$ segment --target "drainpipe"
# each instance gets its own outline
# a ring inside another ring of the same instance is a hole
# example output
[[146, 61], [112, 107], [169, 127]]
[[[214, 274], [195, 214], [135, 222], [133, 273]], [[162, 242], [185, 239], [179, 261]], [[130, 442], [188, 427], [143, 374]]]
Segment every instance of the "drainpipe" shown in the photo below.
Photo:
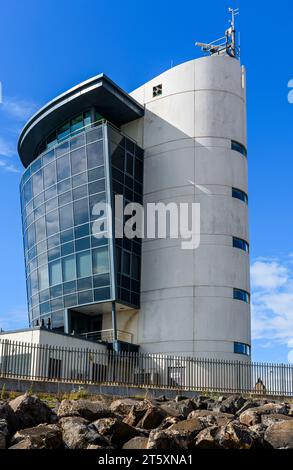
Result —
[[112, 321], [113, 339], [113, 349], [116, 350], [117, 350], [117, 328], [116, 311], [116, 305], [114, 300], [112, 303]]

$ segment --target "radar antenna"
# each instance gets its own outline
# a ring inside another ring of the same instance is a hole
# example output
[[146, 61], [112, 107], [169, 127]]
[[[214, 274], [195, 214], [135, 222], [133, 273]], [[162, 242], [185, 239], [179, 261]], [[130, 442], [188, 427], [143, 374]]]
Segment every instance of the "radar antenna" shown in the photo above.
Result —
[[236, 36], [235, 17], [239, 15], [239, 8], [236, 9], [230, 8], [228, 10], [231, 15], [231, 19], [229, 20], [230, 26], [225, 32], [225, 36], [222, 37], [210, 43], [195, 42], [195, 45], [201, 48], [203, 52], [206, 52], [212, 55], [216, 54], [221, 55], [226, 54], [234, 58], [240, 58], [240, 45], [237, 45]]

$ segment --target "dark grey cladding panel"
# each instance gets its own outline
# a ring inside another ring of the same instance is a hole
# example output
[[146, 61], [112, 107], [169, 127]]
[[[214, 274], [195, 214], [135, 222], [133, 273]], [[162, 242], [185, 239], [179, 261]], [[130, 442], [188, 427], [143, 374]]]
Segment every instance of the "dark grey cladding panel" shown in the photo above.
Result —
[[56, 98], [47, 104], [36, 113], [27, 123], [21, 133], [18, 144], [18, 150], [22, 163], [26, 167], [33, 161], [36, 155], [36, 149], [40, 142], [58, 127], [75, 115], [92, 107], [95, 106], [98, 112], [106, 119], [119, 126], [144, 116], [144, 108], [135, 100], [119, 87], [105, 75], [101, 74], [74, 87]]

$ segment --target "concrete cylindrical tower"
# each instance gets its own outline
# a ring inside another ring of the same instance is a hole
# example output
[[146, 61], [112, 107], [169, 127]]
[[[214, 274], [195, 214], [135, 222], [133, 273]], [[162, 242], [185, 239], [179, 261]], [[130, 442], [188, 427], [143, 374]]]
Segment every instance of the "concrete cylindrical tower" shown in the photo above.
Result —
[[136, 100], [145, 105], [145, 117], [125, 126], [126, 131], [142, 144], [145, 150], [144, 177], [144, 204], [151, 202], [198, 202], [201, 209], [200, 246], [194, 250], [182, 250], [181, 240], [145, 239], [143, 243], [141, 309], [139, 314], [138, 339], [142, 352], [155, 352], [213, 358], [249, 360], [251, 338], [250, 333], [249, 276], [247, 182], [245, 71], [236, 59], [223, 55], [215, 55], [187, 62], [168, 70], [131, 93]]

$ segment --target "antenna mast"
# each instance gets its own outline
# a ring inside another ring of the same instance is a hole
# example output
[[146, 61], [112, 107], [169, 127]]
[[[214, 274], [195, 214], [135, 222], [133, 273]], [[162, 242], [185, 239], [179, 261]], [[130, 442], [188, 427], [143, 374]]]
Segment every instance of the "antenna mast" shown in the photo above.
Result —
[[225, 36], [218, 39], [210, 43], [206, 44], [207, 43], [196, 42], [195, 45], [201, 47], [203, 51], [208, 53], [211, 55], [217, 54], [220, 55], [226, 54], [236, 59], [240, 57], [240, 46], [237, 46], [236, 35], [235, 21], [235, 17], [239, 15], [239, 8], [236, 9], [230, 8], [228, 10], [231, 15], [230, 26], [225, 32]]

